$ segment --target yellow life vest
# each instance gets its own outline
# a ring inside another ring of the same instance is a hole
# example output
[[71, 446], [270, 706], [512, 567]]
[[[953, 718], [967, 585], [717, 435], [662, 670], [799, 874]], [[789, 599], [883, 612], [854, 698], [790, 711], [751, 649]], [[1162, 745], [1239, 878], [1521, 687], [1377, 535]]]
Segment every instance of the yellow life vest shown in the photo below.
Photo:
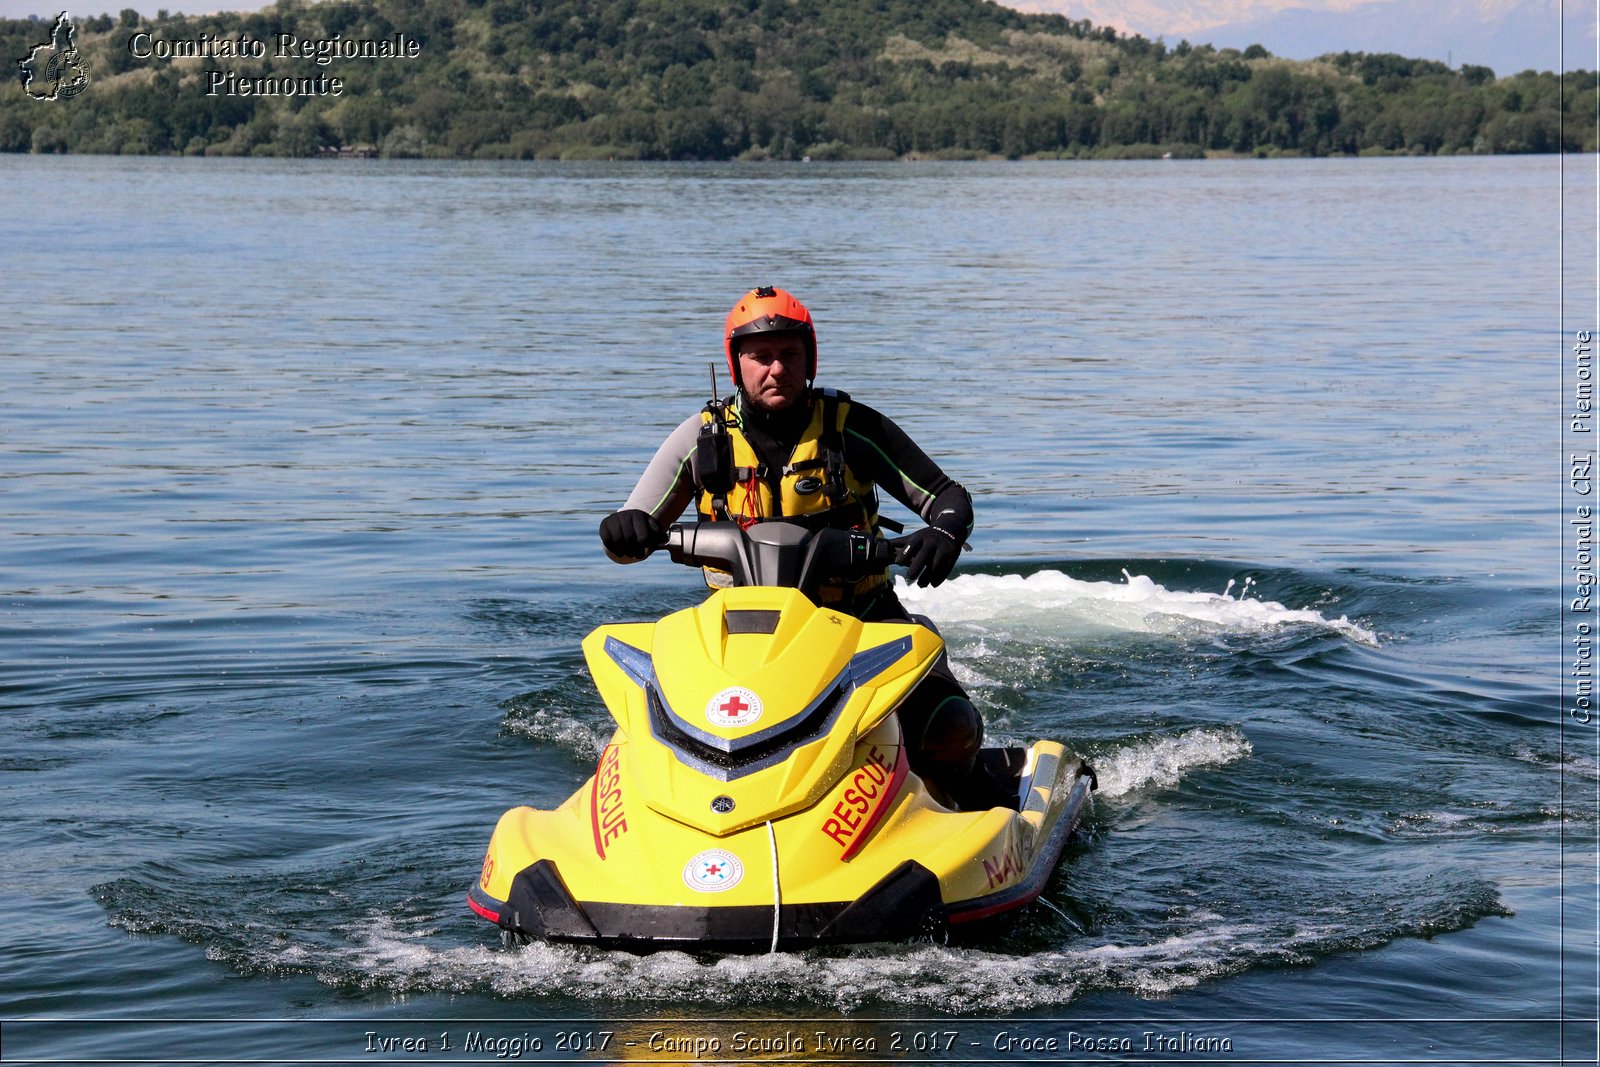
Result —
[[[844, 461], [843, 430], [851, 404], [847, 394], [822, 388], [813, 395], [810, 421], [782, 469], [768, 469], [734, 418], [724, 423], [731, 451], [733, 483], [725, 497], [701, 487], [696, 504], [701, 520], [728, 519], [747, 524], [770, 519], [801, 520], [806, 526], [864, 530], [881, 537], [877, 495], [873, 484], [859, 479]], [[835, 603], [856, 597], [887, 582], [887, 571], [850, 583], [825, 584], [818, 594], [822, 603]], [[726, 573], [706, 567], [707, 585], [720, 588], [729, 582]], [[701, 414], [705, 426], [719, 415], [708, 408]]]

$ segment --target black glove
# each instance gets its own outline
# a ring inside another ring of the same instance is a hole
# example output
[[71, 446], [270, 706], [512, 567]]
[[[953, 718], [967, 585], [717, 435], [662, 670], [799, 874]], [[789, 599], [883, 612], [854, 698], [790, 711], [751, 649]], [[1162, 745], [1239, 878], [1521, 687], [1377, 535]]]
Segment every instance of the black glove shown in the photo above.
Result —
[[907, 568], [906, 581], [922, 587], [937, 586], [947, 579], [959, 557], [962, 547], [962, 539], [936, 526], [927, 526], [903, 538], [903, 559]]
[[637, 562], [647, 557], [666, 540], [666, 535], [653, 515], [643, 510], [629, 509], [608, 515], [600, 524], [599, 534], [608, 555], [618, 562]]

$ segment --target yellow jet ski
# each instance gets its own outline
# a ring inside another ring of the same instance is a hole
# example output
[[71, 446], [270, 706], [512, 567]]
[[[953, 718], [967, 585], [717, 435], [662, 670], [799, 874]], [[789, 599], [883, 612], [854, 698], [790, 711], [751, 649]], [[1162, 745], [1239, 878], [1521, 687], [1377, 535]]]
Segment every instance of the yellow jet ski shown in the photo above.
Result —
[[618, 727], [591, 778], [555, 811], [516, 807], [500, 818], [467, 902], [514, 939], [534, 938], [640, 949], [776, 950], [821, 944], [948, 937], [984, 927], [1034, 900], [1044, 887], [1094, 788], [1093, 770], [1055, 741], [981, 750], [978, 771], [999, 784], [996, 807], [955, 811], [939, 802], [909, 767], [895, 708], [933, 666], [944, 645], [934, 630], [911, 623], [866, 623], [816, 604], [808, 597], [827, 576], [855, 577], [891, 562], [892, 544], [858, 533], [764, 521], [748, 529], [720, 522], [673, 526], [666, 546], [674, 561], [727, 571], [734, 584], [657, 622], [603, 625], [582, 642], [589, 669]]

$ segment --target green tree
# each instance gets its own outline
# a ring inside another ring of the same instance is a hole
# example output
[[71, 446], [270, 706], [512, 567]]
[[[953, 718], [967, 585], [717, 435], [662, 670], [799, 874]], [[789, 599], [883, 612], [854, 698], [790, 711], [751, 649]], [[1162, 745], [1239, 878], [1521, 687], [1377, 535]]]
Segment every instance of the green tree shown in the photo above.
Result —
[[[0, 99], [0, 150], [305, 153], [333, 143], [379, 143], [390, 155], [538, 156], [627, 154], [651, 158], [797, 157], [809, 148], [838, 159], [883, 152], [968, 155], [1082, 152], [1146, 155], [1157, 145], [1312, 153], [1594, 150], [1595, 79], [1532, 73], [1497, 79], [1488, 67], [1462, 67], [1386, 53], [1339, 53], [1308, 64], [1273, 58], [1260, 46], [1240, 51], [1182, 42], [1176, 48], [1058, 16], [1032, 16], [978, 0], [424, 0], [283, 0], [262, 11], [156, 18], [166, 40], [275, 35], [379, 40], [402, 31], [424, 47], [417, 61], [339, 61], [334, 71], [347, 86], [341, 99], [206, 96], [190, 63], [132, 57], [128, 41], [150, 23], [134, 10], [79, 21], [79, 44], [94, 70], [91, 89], [47, 120], [19, 94]], [[227, 59], [201, 65], [249, 76], [314, 74], [303, 61]], [[38, 42], [41, 20], [0, 20], [0, 44], [16, 56]]]

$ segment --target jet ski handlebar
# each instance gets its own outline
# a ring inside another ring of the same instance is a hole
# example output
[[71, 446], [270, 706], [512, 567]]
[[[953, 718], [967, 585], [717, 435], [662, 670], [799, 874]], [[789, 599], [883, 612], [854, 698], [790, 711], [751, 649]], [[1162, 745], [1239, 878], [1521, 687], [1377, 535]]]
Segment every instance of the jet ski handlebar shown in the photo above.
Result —
[[742, 529], [737, 522], [676, 523], [668, 530], [664, 546], [674, 562], [692, 566], [708, 566], [729, 572], [735, 586], [783, 586], [813, 593], [827, 578], [857, 580], [891, 565], [904, 563], [906, 537], [886, 541], [867, 532], [826, 528], [813, 530], [795, 523], [768, 520]]

